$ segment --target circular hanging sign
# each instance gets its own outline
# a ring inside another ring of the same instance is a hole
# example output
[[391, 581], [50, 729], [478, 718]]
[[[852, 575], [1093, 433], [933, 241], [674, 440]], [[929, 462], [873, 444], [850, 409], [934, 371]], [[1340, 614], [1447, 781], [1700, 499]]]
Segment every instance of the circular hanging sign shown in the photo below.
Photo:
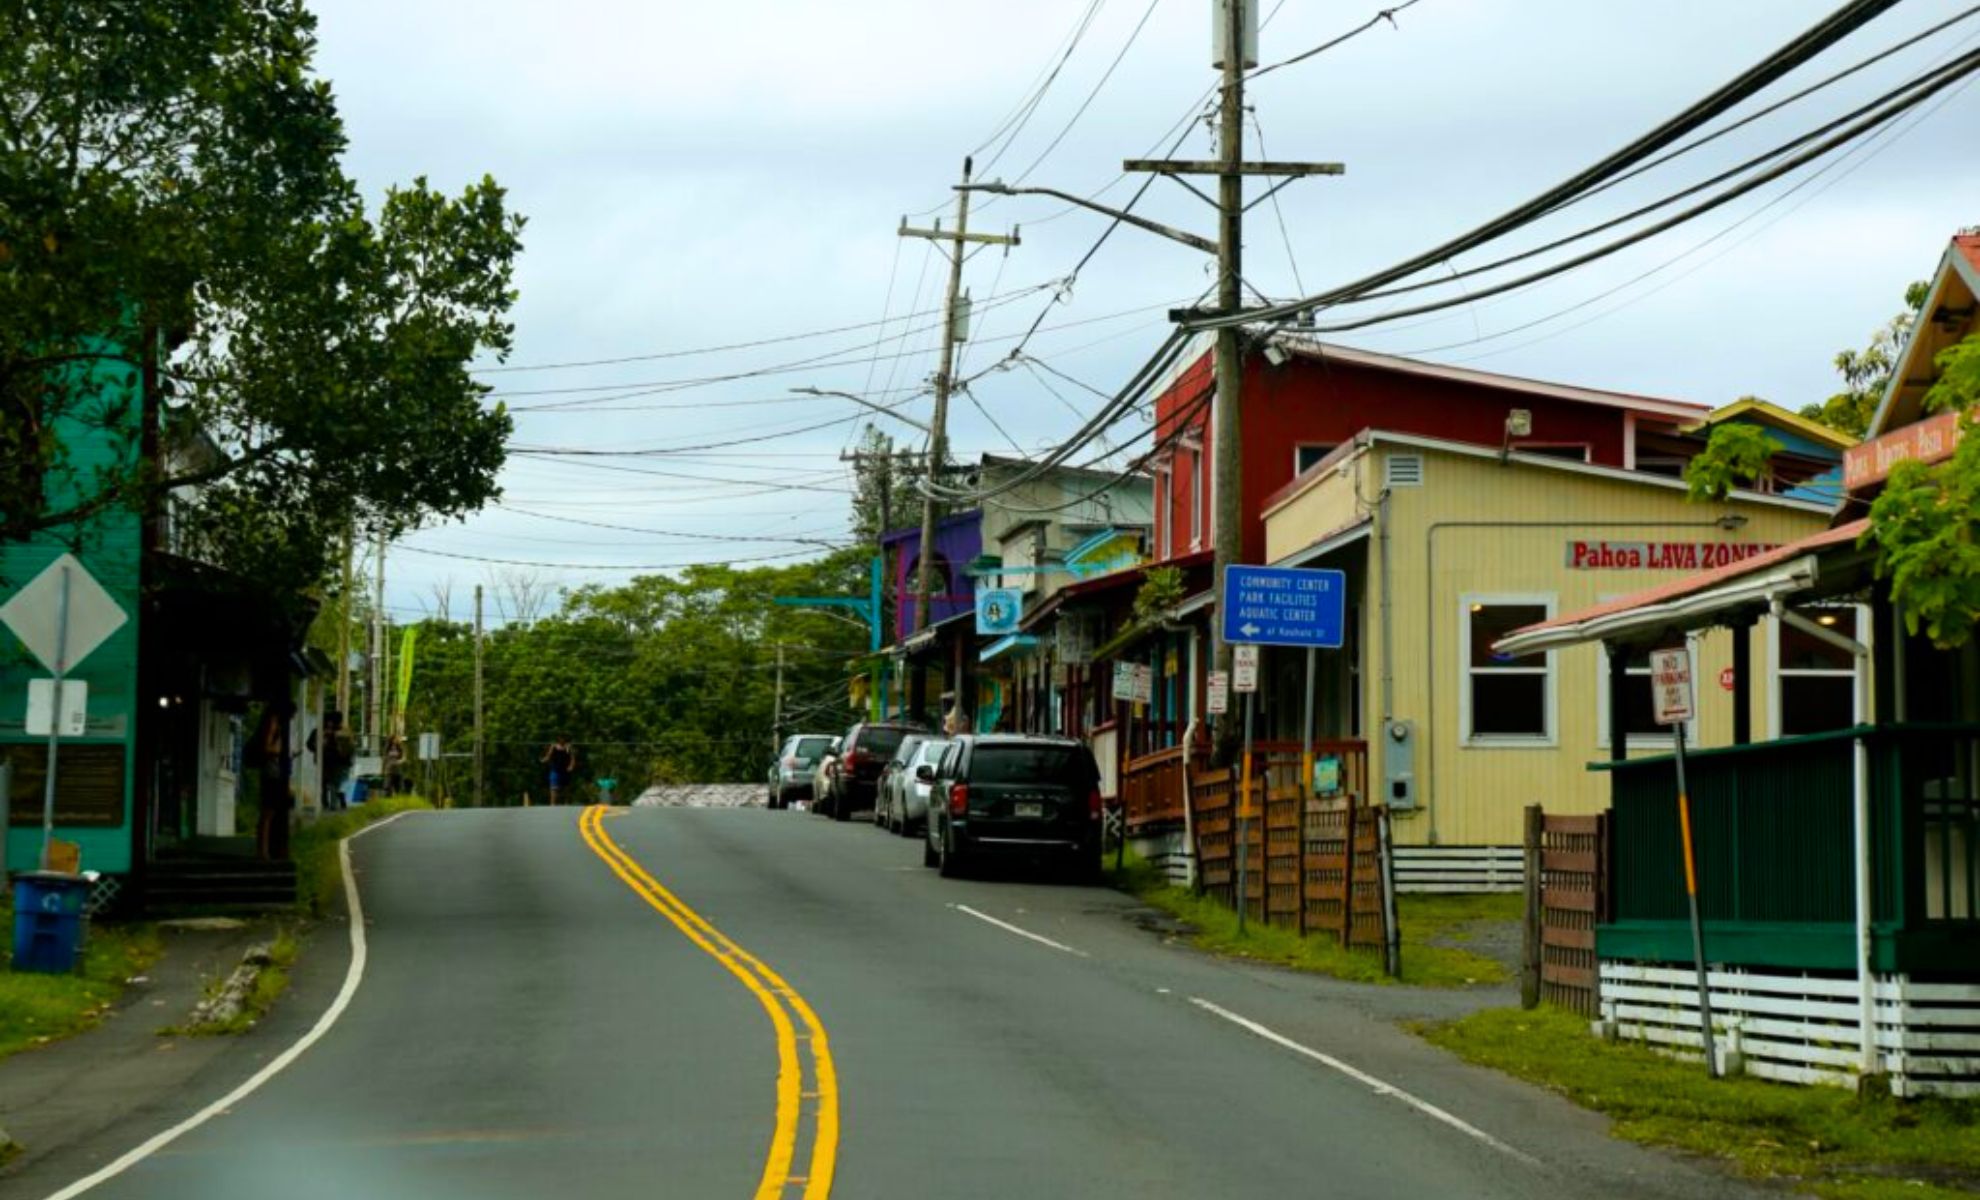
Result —
[[1722, 689], [1728, 691], [1733, 691], [1735, 687], [1735, 673], [1733, 668], [1727, 666], [1719, 674], [1719, 684]]

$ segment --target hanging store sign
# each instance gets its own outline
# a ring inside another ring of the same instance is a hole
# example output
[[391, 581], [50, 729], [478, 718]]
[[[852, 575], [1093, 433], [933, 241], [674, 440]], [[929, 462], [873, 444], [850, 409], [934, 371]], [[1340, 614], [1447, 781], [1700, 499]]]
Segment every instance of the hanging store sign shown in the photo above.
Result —
[[1565, 566], [1576, 570], [1639, 569], [1696, 571], [1712, 569], [1738, 563], [1778, 548], [1778, 543], [1745, 543], [1682, 541], [1620, 541], [1571, 539], [1565, 545]]
[[1951, 456], [1961, 437], [1958, 413], [1946, 412], [1898, 429], [1846, 450], [1844, 460], [1844, 482], [1846, 490], [1854, 491], [1884, 480], [1899, 463], [1913, 460], [1929, 464]]
[[1131, 701], [1135, 699], [1135, 665], [1127, 661], [1117, 661], [1114, 666], [1111, 695], [1114, 700], [1126, 700]]
[[976, 632], [982, 635], [1001, 636], [1017, 632], [1022, 612], [1022, 592], [1013, 588], [980, 588], [976, 593]]
[[1055, 625], [1055, 654], [1060, 663], [1074, 665], [1086, 665], [1092, 661], [1093, 642], [1090, 623], [1084, 615], [1062, 615]]

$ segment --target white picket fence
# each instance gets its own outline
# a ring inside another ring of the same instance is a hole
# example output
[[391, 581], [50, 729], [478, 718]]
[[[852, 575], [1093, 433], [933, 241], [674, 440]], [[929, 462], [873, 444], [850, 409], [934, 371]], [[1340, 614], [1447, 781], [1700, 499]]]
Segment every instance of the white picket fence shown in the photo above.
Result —
[[1479, 893], [1520, 891], [1523, 884], [1523, 849], [1519, 846], [1399, 846], [1394, 848], [1396, 885], [1398, 892], [1435, 893]]
[[[1854, 1086], [1859, 1068], [1858, 987], [1856, 979], [1727, 970], [1707, 973], [1722, 1068], [1784, 1082]], [[1903, 976], [1885, 976], [1875, 982], [1876, 1045], [1881, 1067], [1896, 1095], [1980, 1096], [1980, 985], [1916, 983]], [[1695, 972], [1691, 969], [1602, 961], [1598, 1033], [1644, 1043], [1673, 1054], [1697, 1058], [1701, 1053]]]

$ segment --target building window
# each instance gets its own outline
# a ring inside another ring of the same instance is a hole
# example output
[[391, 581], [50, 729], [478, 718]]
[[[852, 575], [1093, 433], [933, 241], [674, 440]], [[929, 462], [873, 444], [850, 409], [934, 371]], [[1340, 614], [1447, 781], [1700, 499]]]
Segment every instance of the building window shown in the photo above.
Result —
[[1590, 461], [1590, 447], [1585, 443], [1538, 443], [1516, 442], [1512, 448], [1520, 453], [1584, 463]]
[[1461, 704], [1462, 737], [1469, 744], [1511, 744], [1552, 745], [1554, 741], [1553, 653], [1515, 658], [1494, 653], [1493, 644], [1515, 630], [1547, 620], [1553, 614], [1552, 596], [1465, 596], [1460, 613], [1462, 679]]
[[1213, 526], [1209, 517], [1213, 475], [1202, 449], [1198, 448], [1195, 453], [1195, 489], [1192, 495], [1196, 535], [1192, 549], [1201, 549]]
[[[1774, 735], [1783, 737], [1849, 728], [1863, 717], [1855, 709], [1856, 656], [1781, 621], [1772, 621], [1774, 673], [1771, 719]], [[1803, 606], [1795, 610], [1826, 628], [1859, 641], [1865, 641], [1869, 627], [1866, 607], [1861, 605]]]
[[1203, 544], [1203, 496], [1204, 456], [1200, 448], [1192, 448], [1189, 452], [1190, 459], [1189, 490], [1188, 502], [1190, 509], [1190, 545], [1192, 550], [1201, 548]]
[[1167, 559], [1171, 554], [1175, 516], [1171, 506], [1172, 494], [1172, 479], [1168, 469], [1158, 469], [1155, 474], [1155, 502], [1158, 515], [1158, 541], [1156, 556], [1158, 560]]
[[1295, 448], [1295, 476], [1303, 474], [1316, 465], [1337, 448], [1337, 444], [1328, 443], [1318, 444], [1299, 444]]

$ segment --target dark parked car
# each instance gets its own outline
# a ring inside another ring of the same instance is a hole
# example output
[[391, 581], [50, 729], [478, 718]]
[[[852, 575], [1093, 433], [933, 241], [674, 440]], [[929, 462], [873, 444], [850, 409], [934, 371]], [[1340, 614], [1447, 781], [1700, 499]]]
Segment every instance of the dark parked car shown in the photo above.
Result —
[[1101, 864], [1101, 802], [1097, 764], [1085, 743], [1066, 738], [1012, 735], [967, 735], [955, 738], [928, 776], [931, 783], [923, 864], [940, 867], [944, 876], [955, 876], [981, 861], [996, 856], [1052, 859], [1082, 881], [1098, 880]]
[[843, 738], [836, 765], [830, 773], [828, 793], [814, 798], [814, 810], [840, 821], [848, 820], [853, 812], [874, 807], [878, 778], [906, 736], [927, 732], [919, 726], [903, 722], [862, 722], [851, 727]]
[[834, 739], [831, 735], [795, 735], [786, 739], [770, 769], [769, 780], [768, 807], [772, 809], [786, 809], [793, 799], [808, 800], [812, 797], [814, 771], [820, 759], [831, 750]]

